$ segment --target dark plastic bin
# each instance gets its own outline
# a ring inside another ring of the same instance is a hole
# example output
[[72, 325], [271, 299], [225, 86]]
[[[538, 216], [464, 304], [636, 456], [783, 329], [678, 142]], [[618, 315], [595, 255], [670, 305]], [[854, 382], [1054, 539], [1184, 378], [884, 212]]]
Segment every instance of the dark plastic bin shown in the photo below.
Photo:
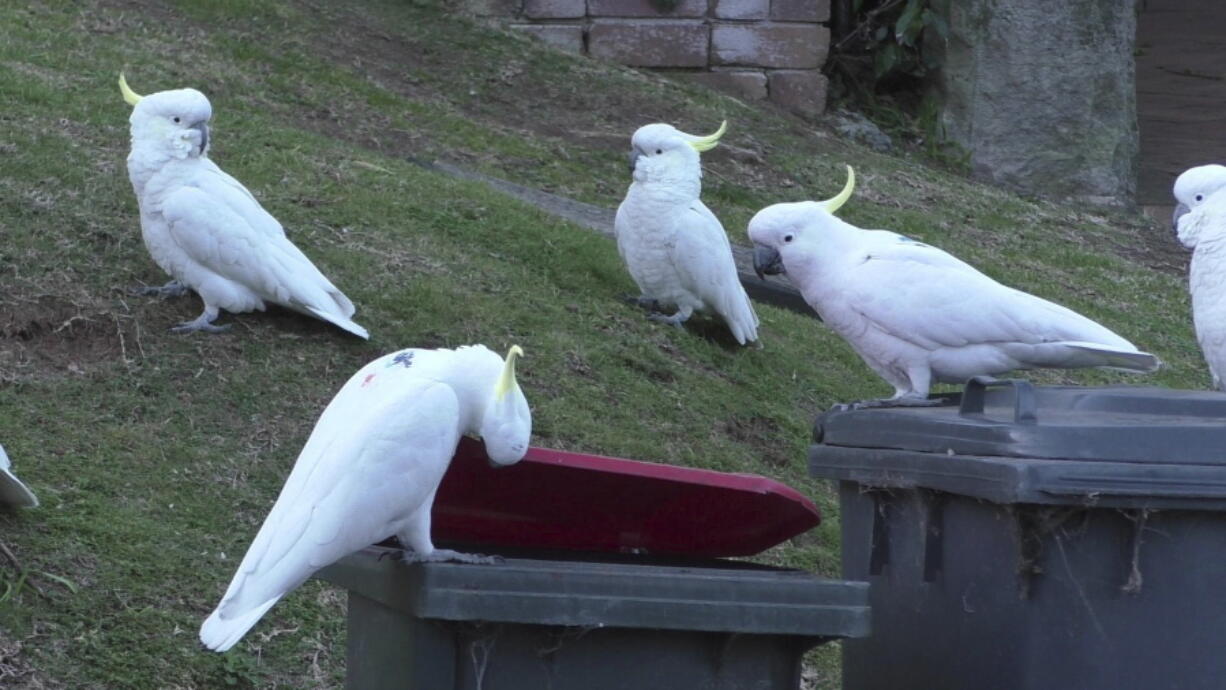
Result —
[[372, 546], [321, 571], [317, 576], [349, 590], [347, 688], [355, 690], [758, 690], [799, 688], [801, 655], [812, 646], [833, 639], [868, 634], [867, 584], [820, 579], [807, 573], [718, 560], [684, 564], [655, 563], [643, 557], [594, 561], [511, 558], [494, 565], [439, 563], [405, 565], [388, 556], [395, 550]]
[[842, 517], [844, 578], [870, 581], [873, 637], [845, 643], [843, 669], [845, 690], [977, 690], [1226, 689], [1226, 425], [1226, 394], [1136, 387], [1034, 387], [1023, 381], [975, 381], [942, 407], [835, 410], [818, 417], [809, 457], [811, 475], [838, 480]]

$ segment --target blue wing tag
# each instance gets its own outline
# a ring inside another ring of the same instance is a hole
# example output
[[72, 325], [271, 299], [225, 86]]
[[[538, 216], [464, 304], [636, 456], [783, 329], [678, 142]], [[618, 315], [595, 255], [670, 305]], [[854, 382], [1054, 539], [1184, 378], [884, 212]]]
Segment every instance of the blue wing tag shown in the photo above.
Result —
[[411, 368], [414, 355], [414, 350], [405, 350], [397, 354], [387, 366], [389, 368], [398, 365], [402, 365], [406, 368]]

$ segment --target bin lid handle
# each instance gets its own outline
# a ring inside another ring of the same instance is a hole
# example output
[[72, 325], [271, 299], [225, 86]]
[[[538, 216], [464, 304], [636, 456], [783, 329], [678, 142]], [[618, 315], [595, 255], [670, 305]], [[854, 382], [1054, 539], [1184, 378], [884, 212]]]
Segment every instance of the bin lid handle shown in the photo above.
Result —
[[988, 387], [1008, 386], [1014, 389], [1014, 423], [1032, 425], [1037, 423], [1036, 397], [1031, 383], [1021, 379], [997, 379], [987, 376], [975, 376], [968, 380], [964, 387], [959, 410], [959, 416], [982, 415], [984, 412], [986, 391]]

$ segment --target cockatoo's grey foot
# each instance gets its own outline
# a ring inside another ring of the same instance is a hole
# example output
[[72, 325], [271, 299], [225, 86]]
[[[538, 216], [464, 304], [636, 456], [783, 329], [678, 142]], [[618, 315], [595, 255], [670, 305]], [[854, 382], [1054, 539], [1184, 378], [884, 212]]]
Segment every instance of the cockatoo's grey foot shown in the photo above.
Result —
[[689, 314], [685, 314], [681, 310], [671, 316], [667, 316], [659, 312], [655, 312], [648, 314], [648, 318], [653, 321], [671, 325], [679, 329], [683, 329], [683, 323], [689, 318]]
[[896, 398], [873, 399], [844, 404], [835, 405], [833, 409], [841, 411], [849, 410], [896, 407], [922, 407], [937, 406], [944, 402], [940, 399], [931, 399], [926, 397], [905, 396]]
[[182, 333], [197, 331], [201, 331], [211, 333], [221, 333], [229, 330], [230, 325], [220, 326], [213, 325], [212, 322], [218, 315], [207, 310], [194, 320], [182, 323], [170, 329], [171, 332]]
[[160, 287], [148, 286], [144, 286], [130, 289], [131, 294], [139, 296], [149, 296], [162, 298], [179, 297], [189, 292], [189, 288], [176, 280], [173, 280]]
[[414, 551], [406, 549], [401, 553], [401, 561], [407, 563], [444, 562], [450, 561], [475, 564], [495, 564], [503, 562], [502, 556], [463, 553], [447, 549], [436, 549], [429, 554], [424, 556]]
[[658, 300], [642, 295], [637, 296], [629, 294], [623, 294], [622, 298], [625, 302], [650, 311], [659, 311], [659, 306]]
[[939, 406], [945, 402], [939, 398], [917, 397], [909, 397], [906, 396], [898, 398], [884, 400], [882, 406], [889, 407], [897, 406], [898, 407], [924, 407]]

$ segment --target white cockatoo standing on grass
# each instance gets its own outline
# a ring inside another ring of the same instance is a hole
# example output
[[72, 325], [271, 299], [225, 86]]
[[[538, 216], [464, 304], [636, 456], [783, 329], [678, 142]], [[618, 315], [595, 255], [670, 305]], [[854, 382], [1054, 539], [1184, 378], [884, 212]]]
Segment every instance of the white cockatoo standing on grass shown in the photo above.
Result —
[[649, 318], [680, 327], [695, 310], [713, 310], [724, 319], [736, 340], [742, 345], [757, 340], [758, 318], [740, 282], [727, 236], [718, 218], [699, 200], [702, 174], [699, 153], [713, 148], [726, 129], [726, 121], [713, 135], [702, 137], [686, 134], [667, 124], [649, 124], [638, 129], [633, 135], [630, 162], [634, 180], [616, 213], [615, 228], [619, 252], [641, 293], [637, 301], [643, 305], [674, 305], [677, 310], [671, 317], [654, 311]]
[[34, 493], [19, 479], [13, 474], [10, 461], [3, 447], [0, 445], [0, 504], [19, 507], [36, 507], [40, 504]]
[[126, 163], [139, 205], [142, 235], [153, 260], [174, 279], [164, 287], [143, 289], [145, 295], [178, 296], [190, 289], [196, 291], [204, 302], [203, 314], [171, 330], [216, 332], [226, 329], [212, 324], [222, 309], [235, 313], [264, 309], [268, 301], [332, 323], [365, 339], [369, 333], [351, 319], [355, 309], [351, 301], [334, 286], [286, 236], [282, 227], [240, 182], [221, 170], [207, 157], [211, 106], [206, 96], [193, 89], [165, 91], [141, 97], [132, 91], [121, 74], [119, 85], [126, 102], [133, 106], [131, 117], [131, 150]]
[[759, 275], [785, 272], [827, 324], [843, 337], [871, 368], [896, 389], [893, 398], [860, 404], [933, 405], [927, 396], [932, 381], [960, 383], [976, 375], [998, 375], [1014, 369], [1104, 367], [1148, 372], [1159, 368], [1160, 361], [1099, 324], [1057, 304], [1005, 286], [944, 251], [890, 231], [858, 229], [832, 215], [849, 198], [854, 187], [854, 172], [848, 167], [848, 182], [841, 194], [825, 202], [781, 203], [760, 210], [749, 222], [748, 233], [755, 246], [754, 263]]
[[1195, 331], [1216, 388], [1226, 390], [1222, 380], [1226, 373], [1226, 165], [1205, 165], [1188, 169], [1177, 178], [1173, 191], [1178, 203], [1173, 218], [1174, 229], [1180, 242], [1193, 252], [1189, 270], [1189, 283]]
[[235, 644], [278, 600], [325, 565], [394, 535], [405, 548], [405, 561], [458, 560], [468, 562], [490, 562], [492, 558], [434, 548], [431, 538], [431, 509], [436, 491], [463, 434], [481, 436], [492, 465], [505, 466], [520, 461], [527, 451], [531, 429], [531, 411], [515, 379], [515, 360], [523, 351], [514, 345], [504, 360], [482, 345], [447, 350], [409, 349], [377, 358], [354, 374], [323, 411], [275, 503], [241, 563], [219, 605], [201, 626], [200, 639], [208, 648], [223, 652]]

